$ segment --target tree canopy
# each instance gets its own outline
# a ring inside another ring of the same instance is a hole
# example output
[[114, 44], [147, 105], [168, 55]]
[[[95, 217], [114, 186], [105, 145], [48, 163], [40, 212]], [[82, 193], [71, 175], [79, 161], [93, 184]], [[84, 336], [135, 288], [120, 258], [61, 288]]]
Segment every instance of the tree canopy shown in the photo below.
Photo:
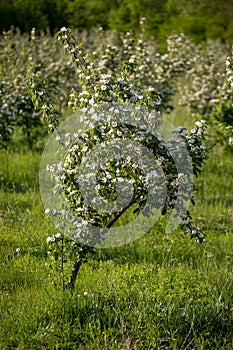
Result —
[[162, 0], [62, 0], [40, 0], [38, 3], [33, 0], [0, 0], [0, 31], [7, 30], [12, 26], [19, 27], [22, 32], [28, 32], [34, 27], [40, 30], [46, 30], [48, 27], [52, 33], [64, 26], [70, 26], [81, 30], [101, 26], [105, 29], [116, 29], [122, 31], [138, 31], [140, 18], [144, 16], [147, 20], [146, 25], [146, 33], [151, 36], [163, 41], [170, 33], [179, 33], [183, 32], [198, 42], [208, 39], [219, 39], [223, 42], [233, 44], [233, 0], [226, 0], [222, 2], [218, 0]]

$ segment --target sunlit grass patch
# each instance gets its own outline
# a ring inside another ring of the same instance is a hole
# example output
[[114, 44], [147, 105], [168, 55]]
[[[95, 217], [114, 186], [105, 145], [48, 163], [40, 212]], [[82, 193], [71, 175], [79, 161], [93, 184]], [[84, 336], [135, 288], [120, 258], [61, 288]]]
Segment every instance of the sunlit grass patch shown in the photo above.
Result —
[[[220, 149], [208, 161], [204, 172], [195, 183], [197, 188], [196, 205], [192, 209], [194, 219], [206, 232], [206, 241], [202, 244], [193, 241], [183, 233], [178, 230], [168, 234], [165, 230], [167, 217], [162, 217], [155, 225], [151, 231], [135, 241], [122, 247], [97, 250], [96, 254], [85, 264], [81, 267], [74, 292], [62, 289], [62, 276], [59, 268], [61, 261], [54, 265], [48, 260], [46, 238], [56, 232], [51, 222], [45, 219], [44, 210], [40, 197], [37, 180], [40, 155], [35, 153], [33, 162], [31, 156], [8, 154], [8, 165], [4, 165], [4, 180], [1, 184], [1, 243], [0, 247], [1, 261], [0, 281], [1, 299], [0, 345], [4, 349], [137, 349], [218, 349], [231, 350], [233, 346], [233, 310], [232, 306], [233, 294], [233, 274], [232, 207], [231, 203], [232, 171], [231, 155]], [[72, 268], [72, 261], [67, 261], [64, 267], [64, 278], [67, 279]], [[21, 190], [13, 190], [14, 186], [8, 187], [7, 182], [21, 184]], [[8, 182], [5, 170], [10, 177]]]

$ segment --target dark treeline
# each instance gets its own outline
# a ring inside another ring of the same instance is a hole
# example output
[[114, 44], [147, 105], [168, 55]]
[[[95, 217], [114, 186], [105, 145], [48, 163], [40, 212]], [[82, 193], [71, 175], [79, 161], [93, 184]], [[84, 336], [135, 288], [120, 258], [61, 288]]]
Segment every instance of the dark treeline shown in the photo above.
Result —
[[115, 29], [123, 31], [133, 30], [138, 31], [140, 18], [145, 16], [147, 20], [146, 27], [146, 31], [148, 35], [164, 41], [168, 34], [184, 32], [198, 42], [209, 38], [214, 39], [218, 38], [225, 43], [233, 44], [233, 0], [155, 0], [42, 0], [38, 1], [30, 0], [0, 0], [0, 31], [7, 30], [12, 26], [20, 28], [21, 31], [28, 32], [34, 27], [41, 31], [49, 28], [52, 34], [62, 26], [70, 26], [83, 30], [98, 26], [102, 26], [105, 29]]

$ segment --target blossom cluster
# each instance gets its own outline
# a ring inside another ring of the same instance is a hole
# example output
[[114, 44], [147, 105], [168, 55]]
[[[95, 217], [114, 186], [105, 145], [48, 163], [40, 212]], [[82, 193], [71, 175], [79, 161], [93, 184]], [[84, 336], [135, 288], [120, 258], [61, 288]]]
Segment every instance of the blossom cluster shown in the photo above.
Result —
[[[82, 94], [74, 90], [70, 95], [69, 106], [76, 110], [88, 103], [93, 104], [98, 103], [104, 99], [107, 103], [116, 100], [116, 90], [122, 93], [117, 95], [118, 100], [125, 101], [125, 100], [134, 102], [138, 99], [143, 99], [143, 94], [157, 94], [163, 102], [161, 107], [163, 111], [168, 112], [173, 108], [172, 102], [172, 98], [176, 91], [176, 86], [178, 78], [185, 74], [191, 64], [194, 60], [194, 43], [183, 34], [179, 36], [174, 34], [167, 39], [167, 49], [165, 53], [161, 53], [155, 43], [147, 38], [144, 33], [144, 25], [142, 21], [141, 34], [137, 37], [131, 32], [127, 32], [114, 40], [117, 44], [110, 42], [105, 34], [101, 31], [101, 41], [97, 41], [98, 47], [92, 47], [90, 51], [81, 44], [77, 44], [69, 28], [64, 28], [59, 32], [58, 39], [64, 47], [66, 52], [72, 56], [74, 62], [77, 66], [77, 77], [80, 81], [82, 88]], [[87, 94], [94, 89], [97, 90], [90, 101]], [[126, 74], [130, 74], [130, 79], [125, 80]], [[81, 68], [85, 66], [85, 71]], [[157, 103], [161, 103], [158, 98]]]
[[186, 70], [184, 78], [179, 84], [180, 100], [180, 104], [186, 106], [189, 113], [195, 118], [200, 118], [200, 116], [208, 120], [212, 127], [212, 132], [211, 137], [219, 142], [223, 142], [226, 146], [226, 136], [228, 139], [229, 144], [232, 144], [233, 128], [233, 123], [232, 114], [233, 110], [232, 93], [233, 89], [232, 58], [232, 52], [229, 57], [229, 52], [223, 45], [211, 42], [204, 47], [193, 46], [194, 60], [190, 60], [189, 68]]
[[42, 89], [38, 89], [34, 88], [41, 97], [46, 93], [55, 96], [55, 100], [60, 109], [65, 106], [68, 92], [70, 89], [70, 82], [74, 74], [74, 69], [69, 59], [64, 59], [64, 55], [56, 44], [55, 38], [47, 35], [36, 36], [34, 28], [29, 35], [22, 35], [18, 32], [13, 29], [3, 33], [0, 42], [0, 64], [1, 68], [0, 73], [0, 147], [7, 147], [16, 127], [20, 127], [25, 134], [30, 145], [45, 133], [41, 120], [40, 108], [35, 110], [30, 91], [30, 80], [32, 75], [41, 77], [40, 81], [46, 81]]
[[202, 116], [209, 120], [213, 107], [212, 101], [215, 99], [218, 93], [218, 86], [222, 84], [223, 81], [224, 63], [227, 53], [226, 49], [222, 45], [209, 42], [206, 47], [194, 46], [193, 49], [193, 59], [185, 73], [186, 85], [182, 81], [179, 85], [179, 89], [181, 97], [180, 100], [180, 104], [187, 106], [188, 110], [194, 118], [195, 117]]
[[233, 146], [233, 49], [231, 55], [226, 58], [225, 65], [225, 71], [223, 75], [223, 80], [222, 85], [218, 86], [216, 99], [213, 100], [213, 110], [212, 115], [218, 123], [219, 128], [221, 128], [224, 135], [228, 138], [228, 142], [230, 146]]

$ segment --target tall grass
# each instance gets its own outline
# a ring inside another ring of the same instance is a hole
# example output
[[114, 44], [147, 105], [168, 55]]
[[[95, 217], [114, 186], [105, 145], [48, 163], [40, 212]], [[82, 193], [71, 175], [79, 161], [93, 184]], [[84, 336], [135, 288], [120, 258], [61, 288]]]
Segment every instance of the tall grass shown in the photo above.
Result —
[[[136, 241], [119, 248], [100, 250], [81, 268], [74, 293], [62, 289], [62, 282], [59, 273], [49, 259], [47, 253], [46, 236], [54, 234], [54, 226], [44, 218], [44, 211], [39, 192], [38, 177], [40, 153], [29, 151], [27, 153], [2, 151], [0, 176], [1, 184], [0, 199], [1, 205], [0, 228], [1, 232], [0, 243], [1, 264], [0, 275], [1, 297], [0, 348], [5, 349], [149, 349], [233, 349], [233, 242], [232, 238], [233, 214], [232, 196], [233, 180], [232, 176], [233, 170], [232, 155], [217, 146], [210, 155], [203, 174], [196, 180], [197, 199], [196, 206], [192, 208], [193, 215], [199, 225], [203, 227], [207, 236], [206, 241], [201, 245], [191, 240], [178, 230], [170, 234], [165, 233], [166, 218], [162, 217], [151, 231]], [[68, 261], [65, 266], [65, 276], [69, 274], [73, 263]]]

